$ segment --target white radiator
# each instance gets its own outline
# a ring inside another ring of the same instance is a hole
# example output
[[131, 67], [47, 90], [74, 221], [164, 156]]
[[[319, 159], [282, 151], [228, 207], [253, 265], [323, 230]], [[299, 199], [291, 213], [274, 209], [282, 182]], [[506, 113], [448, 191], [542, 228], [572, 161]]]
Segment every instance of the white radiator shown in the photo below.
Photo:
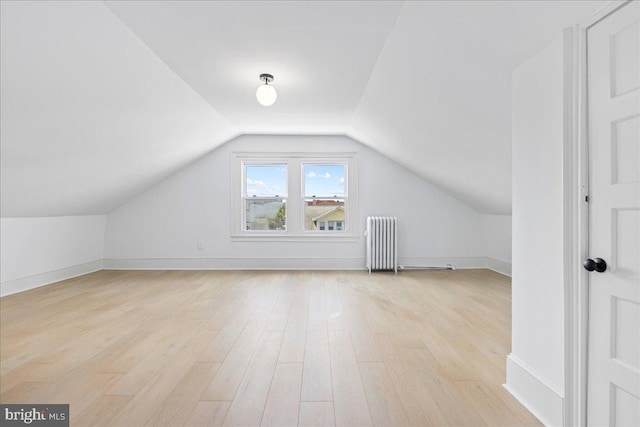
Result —
[[397, 273], [398, 262], [397, 261], [397, 217], [367, 217], [366, 240], [366, 245], [367, 267], [370, 274], [372, 270], [392, 270]]

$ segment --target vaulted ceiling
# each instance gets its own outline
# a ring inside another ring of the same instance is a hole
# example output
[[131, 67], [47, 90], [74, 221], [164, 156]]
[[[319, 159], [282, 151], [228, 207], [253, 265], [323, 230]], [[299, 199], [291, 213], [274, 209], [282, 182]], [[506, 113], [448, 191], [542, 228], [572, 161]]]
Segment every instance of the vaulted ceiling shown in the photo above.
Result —
[[[561, 34], [562, 29], [583, 20], [606, 1], [430, 1], [420, 2], [344, 1], [255, 2], [155, 1], [104, 2], [1, 2], [0, 73], [1, 83], [1, 212], [3, 217], [93, 214], [109, 212], [147, 188], [239, 134], [346, 134], [377, 150], [482, 213], [509, 214], [511, 207], [511, 74], [514, 69]], [[274, 73], [279, 100], [270, 108], [261, 107], [254, 98], [260, 72]]]

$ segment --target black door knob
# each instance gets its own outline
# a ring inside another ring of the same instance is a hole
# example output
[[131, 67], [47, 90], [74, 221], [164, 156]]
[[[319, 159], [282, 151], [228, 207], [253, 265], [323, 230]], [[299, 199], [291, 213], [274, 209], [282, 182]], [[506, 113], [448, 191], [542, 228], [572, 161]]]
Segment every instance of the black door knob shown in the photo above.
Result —
[[606, 262], [602, 259], [600, 258], [596, 258], [594, 259], [588, 259], [583, 262], [583, 267], [588, 271], [594, 271], [601, 273], [607, 270], [607, 266]]

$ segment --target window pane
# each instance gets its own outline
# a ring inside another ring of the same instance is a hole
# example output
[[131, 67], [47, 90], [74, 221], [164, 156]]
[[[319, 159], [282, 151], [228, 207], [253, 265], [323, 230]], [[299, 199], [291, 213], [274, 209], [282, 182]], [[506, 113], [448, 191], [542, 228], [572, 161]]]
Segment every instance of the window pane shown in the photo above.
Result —
[[304, 212], [305, 216], [304, 221], [305, 227], [305, 231], [335, 231], [344, 229], [345, 214], [344, 207], [345, 202], [343, 198], [328, 198], [324, 199], [312, 198], [305, 198], [304, 203]]
[[286, 230], [286, 199], [260, 199], [246, 198], [246, 221], [245, 230]]
[[249, 197], [255, 196], [260, 197], [268, 197], [287, 196], [287, 169], [286, 165], [245, 165], [245, 195]]
[[328, 165], [307, 164], [303, 165], [304, 173], [304, 193], [305, 197], [316, 197], [320, 198], [329, 197], [336, 197], [341, 198], [345, 197], [345, 165]]

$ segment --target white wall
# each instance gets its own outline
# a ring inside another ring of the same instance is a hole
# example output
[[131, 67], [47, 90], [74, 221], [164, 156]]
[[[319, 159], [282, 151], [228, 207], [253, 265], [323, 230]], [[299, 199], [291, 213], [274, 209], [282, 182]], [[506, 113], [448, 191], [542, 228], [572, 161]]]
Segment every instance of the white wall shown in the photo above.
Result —
[[483, 214], [481, 216], [483, 235], [485, 245], [484, 252], [487, 257], [487, 266], [491, 269], [507, 275], [511, 275], [512, 251], [512, 215], [491, 215]]
[[102, 265], [106, 217], [102, 215], [89, 216], [44, 217], [34, 218], [0, 218], [0, 295], [4, 296], [100, 269]]
[[563, 41], [559, 39], [514, 71], [513, 79], [513, 253], [512, 300], [512, 352], [507, 361], [507, 388], [547, 425], [562, 425], [562, 401], [564, 393], [564, 277], [563, 252]]
[[[478, 213], [382, 155], [346, 137], [340, 136], [270, 136], [246, 135], [233, 140], [117, 209], [108, 215], [105, 251], [105, 268], [364, 268], [365, 247], [363, 238], [356, 242], [239, 242], [230, 239], [230, 159], [232, 151], [297, 152], [357, 152], [359, 179], [359, 205], [360, 227], [363, 231], [366, 215], [393, 215], [399, 218], [399, 253], [402, 263], [410, 265], [427, 265], [452, 263], [458, 267], [486, 266], [481, 218]], [[198, 240], [203, 241], [203, 250], [198, 250]]]

